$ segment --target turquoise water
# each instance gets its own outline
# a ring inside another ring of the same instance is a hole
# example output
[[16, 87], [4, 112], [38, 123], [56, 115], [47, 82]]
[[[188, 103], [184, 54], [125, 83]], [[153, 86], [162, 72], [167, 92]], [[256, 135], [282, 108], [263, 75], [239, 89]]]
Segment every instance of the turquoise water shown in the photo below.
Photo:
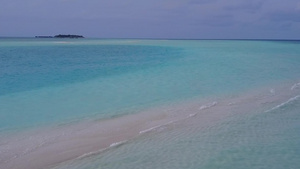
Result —
[[[83, 39], [19, 39], [7, 38], [0, 40], [0, 132], [19, 131], [42, 126], [54, 126], [84, 119], [96, 119], [113, 118], [117, 116], [135, 113], [153, 107], [176, 104], [190, 100], [212, 98], [224, 98], [260, 88], [276, 85], [289, 81], [298, 82], [300, 73], [300, 41], [256, 41], [234, 40], [141, 40], [127, 39], [119, 40]], [[201, 128], [196, 118], [182, 126], [172, 128], [166, 132], [151, 133], [133, 140], [121, 146], [99, 155], [58, 166], [58, 168], [298, 168], [300, 155], [300, 137], [298, 133], [300, 126], [300, 107], [299, 98], [285, 104], [277, 107], [282, 102], [256, 103], [262, 107], [243, 107], [239, 109], [231, 109], [238, 115], [225, 118], [216, 124]], [[297, 95], [296, 84], [293, 96]], [[270, 88], [271, 94], [277, 91]]]
[[283, 80], [293, 79], [298, 76], [300, 69], [299, 64], [300, 60], [299, 56], [300, 50], [298, 42], [280, 41], [212, 41], [180, 40], [174, 41], [152, 40], [105, 40], [89, 39], [85, 40], [29, 39], [1, 39], [0, 52], [0, 120], [0, 130], [15, 129], [39, 125], [58, 123], [94, 116], [98, 118], [108, 118], [118, 115], [132, 113], [142, 108], [196, 97], [202, 97], [239, 91], [261, 85]]

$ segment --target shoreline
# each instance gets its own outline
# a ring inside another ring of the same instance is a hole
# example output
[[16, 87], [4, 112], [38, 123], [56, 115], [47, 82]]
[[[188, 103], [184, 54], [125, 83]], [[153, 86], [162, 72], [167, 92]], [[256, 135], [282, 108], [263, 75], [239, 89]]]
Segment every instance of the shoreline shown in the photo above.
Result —
[[34, 169], [43, 168], [50, 168], [69, 161], [95, 155], [112, 148], [120, 146], [134, 140], [140, 136], [156, 131], [165, 130], [169, 127], [180, 127], [180, 125], [188, 125], [187, 121], [192, 120], [196, 120], [202, 127], [208, 127], [237, 114], [243, 113], [243, 110], [253, 110], [253, 113], [266, 112], [284, 104], [293, 98], [298, 99], [300, 92], [300, 84], [297, 80], [274, 86], [267, 86], [245, 92], [241, 94], [214, 99], [198, 100], [190, 101], [180, 104], [163, 106], [149, 109], [136, 114], [127, 115], [111, 119], [90, 121], [84, 121], [73, 124], [54, 127], [47, 129], [36, 129], [10, 136], [1, 141], [0, 148], [0, 159], [3, 169], [10, 168]]

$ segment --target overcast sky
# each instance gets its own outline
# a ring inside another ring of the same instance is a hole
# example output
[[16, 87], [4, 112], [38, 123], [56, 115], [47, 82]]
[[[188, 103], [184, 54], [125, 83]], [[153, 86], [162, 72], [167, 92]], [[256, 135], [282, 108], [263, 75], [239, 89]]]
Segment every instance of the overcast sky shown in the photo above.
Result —
[[236, 38], [241, 39], [248, 38], [255, 39], [259, 38], [284, 39], [300, 39], [300, 0], [0, 0], [0, 36], [27, 36], [44, 35], [67, 34], [79, 34], [88, 37], [111, 38], [174, 38], [221, 39]]

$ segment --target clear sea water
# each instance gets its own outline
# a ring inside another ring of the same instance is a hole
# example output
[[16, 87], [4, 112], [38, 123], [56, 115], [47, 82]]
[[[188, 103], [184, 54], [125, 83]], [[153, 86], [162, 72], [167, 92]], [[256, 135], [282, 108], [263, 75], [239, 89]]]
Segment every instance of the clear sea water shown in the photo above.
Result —
[[[55, 39], [1, 38], [0, 43], [0, 138], [2, 133], [26, 130], [43, 126], [55, 126], [85, 119], [101, 119], [114, 118], [122, 115], [138, 113], [142, 110], [153, 107], [176, 104], [185, 101], [198, 99], [227, 97], [244, 93], [244, 92], [292, 81], [296, 83], [293, 89], [299, 88], [300, 74], [300, 41], [216, 40], [170, 40], [108, 39]], [[293, 98], [281, 107], [280, 103], [263, 107], [231, 110], [239, 113], [206, 128], [202, 128], [193, 120], [184, 125], [182, 124], [168, 130], [141, 136], [111, 150], [88, 158], [75, 161], [57, 166], [57, 168], [189, 168], [283, 168], [298, 168], [300, 164], [300, 100], [298, 91], [294, 89]], [[271, 94], [274, 90], [270, 88]]]

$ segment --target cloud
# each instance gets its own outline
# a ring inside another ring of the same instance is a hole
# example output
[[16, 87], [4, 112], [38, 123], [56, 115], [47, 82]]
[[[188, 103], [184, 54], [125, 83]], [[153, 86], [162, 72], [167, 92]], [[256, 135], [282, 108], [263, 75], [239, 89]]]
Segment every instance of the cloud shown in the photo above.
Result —
[[238, 36], [263, 35], [267, 29], [273, 28], [283, 32], [288, 29], [296, 36], [300, 38], [300, 2], [297, 0], [287, 0], [283, 2], [282, 0], [163, 0], [156, 0], [147, 1], [135, 0], [36, 0], [1, 0], [0, 13], [0, 17], [1, 23], [0, 36], [17, 34], [31, 35], [37, 32], [57, 32], [61, 30], [68, 31], [68, 30], [79, 31], [83, 34], [111, 37], [111, 36], [134, 37], [149, 36], [158, 37], [167, 36], [171, 38], [182, 37], [191, 37], [200, 35], [204, 35], [208, 38], [225, 34], [229, 37], [235, 35], [239, 32]]

